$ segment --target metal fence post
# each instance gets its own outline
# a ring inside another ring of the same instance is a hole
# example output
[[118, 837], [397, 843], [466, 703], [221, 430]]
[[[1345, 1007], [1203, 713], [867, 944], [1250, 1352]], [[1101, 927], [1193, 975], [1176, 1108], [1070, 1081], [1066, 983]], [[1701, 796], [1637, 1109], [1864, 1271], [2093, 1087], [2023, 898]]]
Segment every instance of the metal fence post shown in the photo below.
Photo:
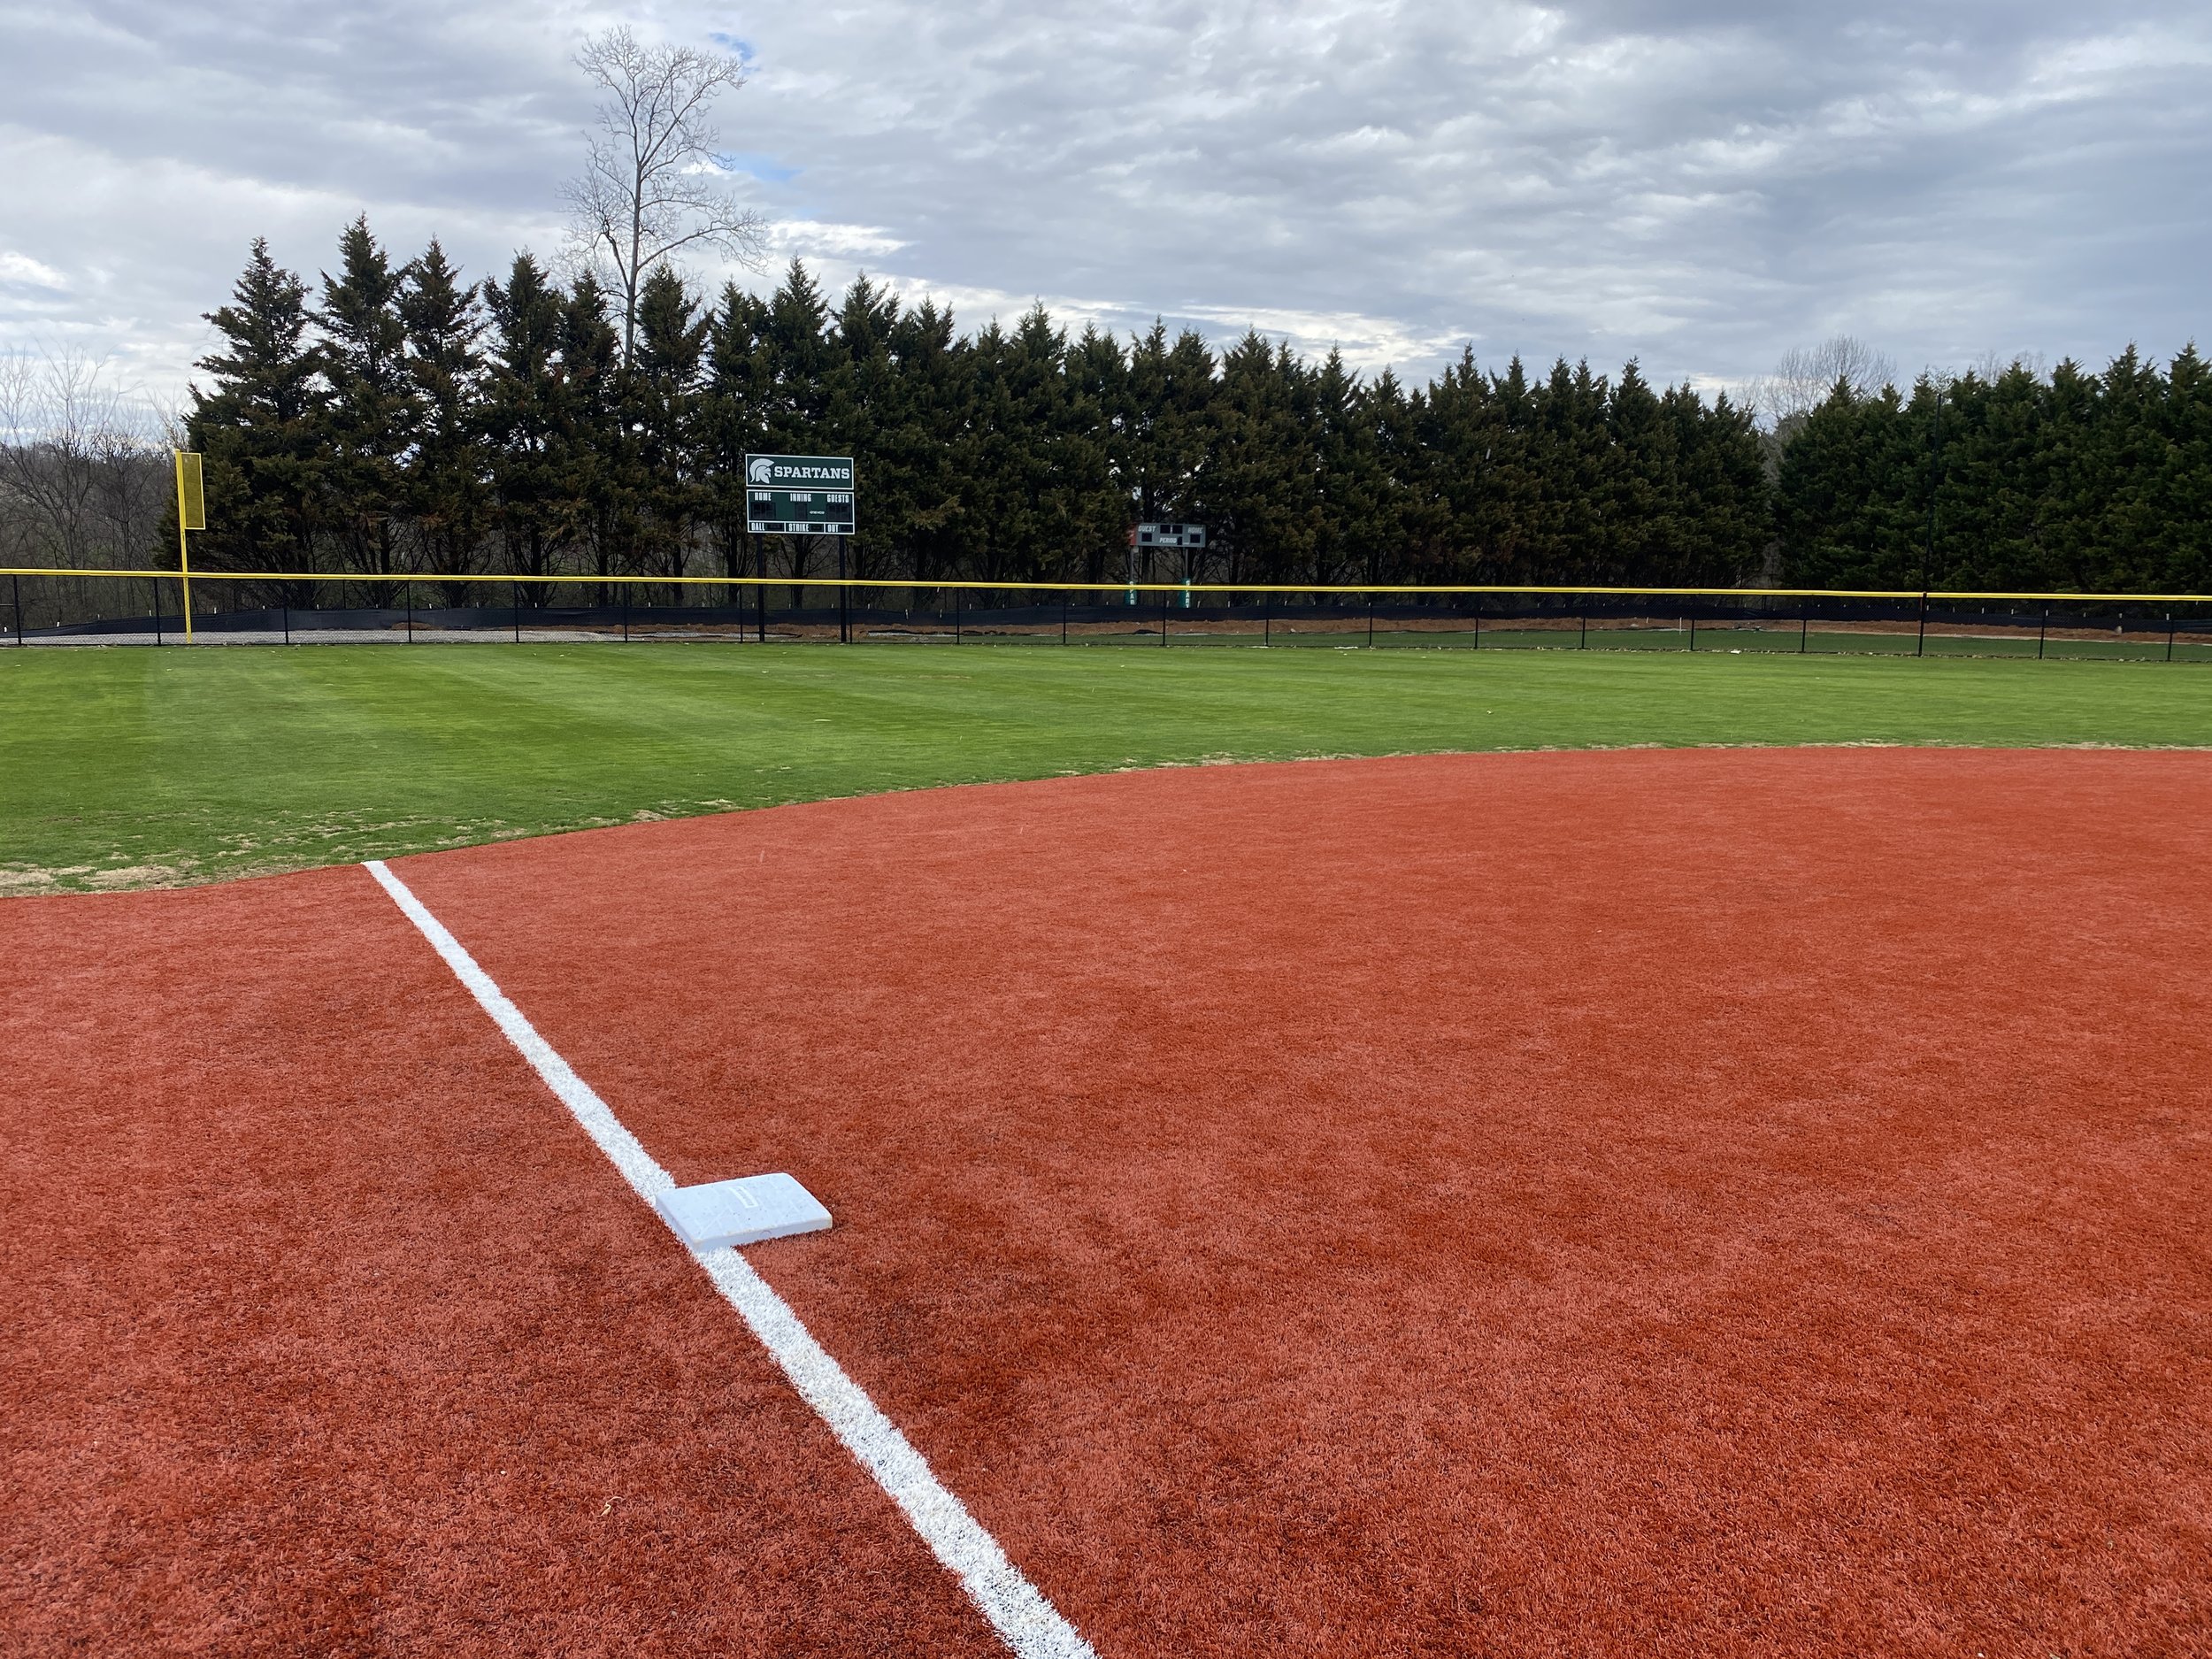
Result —
[[1801, 599], [1801, 654], [1806, 654], [1809, 641], [1809, 599]]
[[955, 646], [958, 646], [961, 641], [963, 589], [956, 585], [954, 589], [955, 603]]
[[2165, 661], [2170, 663], [2173, 660], [2175, 634], [2175, 626], [2173, 616], [2170, 611], [2166, 618], [2169, 623], [2169, 637]]
[[1161, 590], [1161, 643], [1164, 649], [1168, 644], [1171, 613], [1171, 595], [1168, 588], [1163, 587]]
[[157, 646], [165, 645], [159, 588], [159, 578], [149, 578], [151, 595], [154, 626]]
[[1063, 595], [1061, 608], [1061, 643], [1064, 647], [1068, 644], [1069, 603], [1069, 596], [1066, 590], [1063, 590]]
[[519, 643], [520, 604], [519, 601], [520, 587], [518, 581], [511, 581], [513, 642]]
[[2044, 658], [2049, 612], [2048, 604], [2043, 607], [2039, 623], [2037, 657], [2039, 661]]
[[414, 639], [412, 612], [411, 583], [403, 583], [402, 592], [405, 607], [406, 620], [405, 625], [406, 642], [412, 643]]
[[1688, 642], [1686, 649], [1694, 654], [1695, 647], [1696, 624], [1697, 619], [1694, 611], [1687, 616], [1688, 632]]
[[1375, 596], [1371, 589], [1365, 594], [1367, 603], [1367, 647], [1371, 649], [1374, 644], [1375, 611]]
[[1271, 644], [1271, 602], [1272, 596], [1271, 592], [1263, 593], [1263, 647]]
[[280, 603], [280, 623], [283, 644], [289, 645], [289, 632], [288, 620], [289, 610], [288, 595]]
[[1586, 608], [1585, 608], [1578, 617], [1579, 627], [1578, 649], [1586, 649], [1587, 641], [1587, 619]]
[[26, 646], [27, 642], [24, 628], [23, 611], [20, 592], [20, 579], [19, 575], [12, 577], [16, 642], [19, 647]]
[[1924, 591], [1921, 595], [1918, 617], [1918, 627], [1916, 657], [1924, 656], [1924, 647], [1928, 598], [1927, 593]]

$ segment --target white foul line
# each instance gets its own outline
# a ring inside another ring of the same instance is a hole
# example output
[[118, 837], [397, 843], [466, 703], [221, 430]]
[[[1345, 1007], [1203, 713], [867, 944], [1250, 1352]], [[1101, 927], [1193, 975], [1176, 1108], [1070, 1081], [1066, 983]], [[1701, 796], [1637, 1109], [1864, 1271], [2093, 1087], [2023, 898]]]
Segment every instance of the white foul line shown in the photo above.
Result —
[[[952, 1572], [1002, 1640], [1022, 1659], [1097, 1659], [1091, 1647], [1009, 1560], [1001, 1546], [937, 1478], [906, 1438], [816, 1340], [787, 1303], [733, 1248], [691, 1253], [722, 1294], [735, 1308], [800, 1394], [900, 1508], [941, 1563]], [[648, 1206], [676, 1184], [590, 1087], [547, 1042], [453, 936], [381, 861], [367, 861], [365, 866]]]

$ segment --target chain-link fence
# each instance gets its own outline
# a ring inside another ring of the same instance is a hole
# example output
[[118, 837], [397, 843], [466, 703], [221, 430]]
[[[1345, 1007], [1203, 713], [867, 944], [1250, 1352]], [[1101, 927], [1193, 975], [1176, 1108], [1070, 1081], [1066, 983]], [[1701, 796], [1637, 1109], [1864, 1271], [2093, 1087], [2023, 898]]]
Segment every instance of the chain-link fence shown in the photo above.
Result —
[[810, 579], [396, 577], [195, 574], [188, 631], [180, 578], [170, 572], [8, 572], [0, 595], [0, 646], [165, 645], [192, 644], [434, 643], [481, 641], [695, 639], [757, 643], [813, 641], [1207, 648], [1655, 650], [2212, 661], [2212, 598], [2187, 595], [1996, 595], [1764, 590], [1632, 590], [1448, 587], [1244, 588], [1196, 585], [897, 584]]

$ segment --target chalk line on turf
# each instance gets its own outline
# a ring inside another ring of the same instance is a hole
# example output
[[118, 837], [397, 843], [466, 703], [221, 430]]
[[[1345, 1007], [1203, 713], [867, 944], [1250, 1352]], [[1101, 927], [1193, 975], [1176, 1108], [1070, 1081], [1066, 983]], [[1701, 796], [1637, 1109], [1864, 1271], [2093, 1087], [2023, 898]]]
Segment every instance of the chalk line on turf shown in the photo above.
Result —
[[[940, 1562], [953, 1573], [997, 1633], [1021, 1659], [1097, 1659], [1091, 1647], [1012, 1563], [995, 1538], [938, 1479], [902, 1432], [818, 1342], [787, 1303], [734, 1248], [690, 1252], [724, 1297], [735, 1308], [800, 1394], [897, 1505]], [[452, 934], [380, 860], [364, 864], [648, 1206], [676, 1184], [595, 1092], [549, 1045]]]

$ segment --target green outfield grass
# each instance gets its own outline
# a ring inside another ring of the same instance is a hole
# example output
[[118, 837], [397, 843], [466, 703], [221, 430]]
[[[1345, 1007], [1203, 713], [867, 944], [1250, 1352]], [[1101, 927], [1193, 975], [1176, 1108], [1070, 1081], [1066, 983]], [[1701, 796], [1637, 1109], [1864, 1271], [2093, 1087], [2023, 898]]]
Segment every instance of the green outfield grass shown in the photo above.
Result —
[[1209, 761], [1554, 747], [1839, 743], [2212, 745], [2212, 672], [2165, 664], [1663, 652], [1256, 650], [581, 644], [0, 651], [0, 890], [19, 893], [194, 881], [627, 821], [933, 785]]

